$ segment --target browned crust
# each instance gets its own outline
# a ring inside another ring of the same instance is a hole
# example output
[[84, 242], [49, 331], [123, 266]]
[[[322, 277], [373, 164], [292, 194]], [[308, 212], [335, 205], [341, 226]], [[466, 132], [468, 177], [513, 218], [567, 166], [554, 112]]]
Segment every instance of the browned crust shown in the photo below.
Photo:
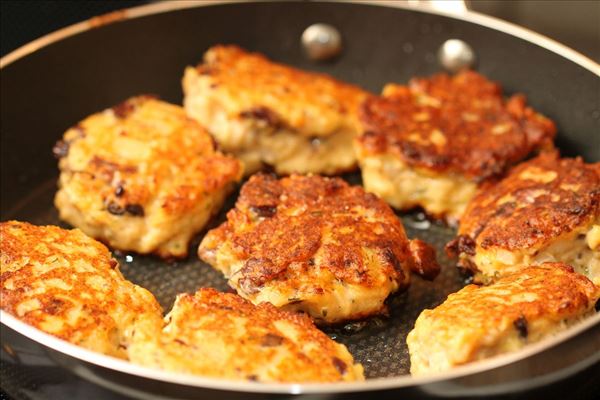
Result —
[[188, 117], [182, 107], [166, 103], [149, 94], [130, 98], [111, 108], [88, 117], [66, 132], [52, 150], [59, 161], [60, 172], [59, 189], [55, 199], [61, 218], [114, 248], [156, 254], [164, 258], [186, 256], [190, 237], [202, 228], [208, 218], [217, 212], [224, 197], [241, 177], [244, 169], [240, 161], [217, 150], [210, 134], [197, 122]]
[[[281, 311], [269, 303], [255, 305], [235, 294], [222, 293], [210, 288], [202, 288], [194, 294], [185, 294], [179, 295], [170, 320], [164, 332], [176, 330], [175, 343], [169, 343], [170, 346], [177, 346], [183, 349], [187, 346], [194, 347], [194, 342], [188, 343], [189, 338], [198, 337], [198, 332], [217, 333], [224, 346], [230, 349], [235, 349], [235, 355], [240, 375], [262, 369], [269, 364], [274, 364], [275, 379], [282, 382], [299, 380], [320, 381], [334, 381], [343, 380], [343, 375], [353, 367], [347, 364], [348, 360], [340, 360], [340, 350], [335, 342], [322, 332], [317, 329], [309, 317], [304, 314]], [[297, 335], [293, 340], [280, 333], [274, 323], [280, 321], [285, 321], [293, 326]], [[274, 363], [273, 357], [280, 351], [279, 346], [285, 346], [287, 356], [285, 362]], [[240, 342], [240, 321], [243, 321], [243, 342]], [[256, 379], [250, 375], [245, 378], [252, 380]], [[305, 348], [310, 342], [312, 350]]]
[[[55, 226], [36, 226], [23, 222], [10, 221], [0, 223], [1, 274], [0, 279], [0, 296], [2, 309], [35, 327], [44, 330], [48, 317], [59, 318], [62, 322], [59, 329], [53, 329], [50, 333], [65, 340], [98, 350], [103, 349], [109, 354], [120, 355], [119, 336], [127, 328], [118, 321], [127, 321], [128, 317], [117, 315], [117, 310], [127, 310], [131, 315], [130, 321], [147, 313], [160, 319], [161, 312], [160, 307], [149, 292], [137, 287], [124, 279], [118, 268], [118, 264], [104, 245], [86, 236], [80, 230], [65, 230]], [[19, 305], [29, 300], [39, 301], [39, 306], [21, 316]], [[90, 279], [101, 277], [106, 284], [100, 288], [90, 284]], [[90, 336], [103, 339], [111, 343], [85, 343]], [[69, 288], [53, 285], [51, 281], [59, 281]], [[81, 316], [73, 319], [74, 312]]]
[[[500, 326], [503, 319], [534, 321], [541, 318], [549, 318], [555, 321], [580, 315], [593, 306], [600, 293], [597, 287], [588, 279], [584, 276], [574, 272], [573, 268], [563, 263], [545, 263], [538, 266], [528, 266], [516, 272], [501, 278], [490, 286], [469, 285], [449, 297], [446, 301], [431, 312], [430, 316], [448, 322], [449, 327], [461, 320], [467, 326], [476, 326], [477, 321], [485, 321], [485, 327]], [[524, 296], [519, 300], [521, 294], [528, 294], [535, 297], [534, 301]], [[499, 301], [499, 293], [506, 293], [505, 301]]]
[[[413, 268], [414, 261], [407, 237], [400, 221], [386, 203], [359, 187], [348, 185], [343, 179], [295, 175], [279, 180], [270, 175], [260, 174], [254, 176], [243, 186], [235, 208], [228, 213], [226, 222], [211, 233], [217, 242], [230, 240], [237, 258], [245, 260], [242, 282], [246, 290], [255, 291], [267, 282], [278, 279], [290, 280], [292, 274], [285, 274], [293, 263], [294, 272], [314, 268], [314, 255], [322, 246], [326, 248], [321, 267], [329, 269], [336, 278], [342, 281], [367, 286], [372, 285], [361, 255], [364, 247], [375, 251], [390, 278], [401, 282], [405, 280], [402, 264]], [[200, 247], [199, 252], [201, 257], [210, 262], [212, 249]], [[322, 239], [326, 231], [332, 239], [323, 245]], [[430, 251], [427, 255], [427, 261], [437, 265]]]
[[[240, 112], [240, 117], [259, 119], [274, 127], [286, 127], [308, 136], [325, 136], [334, 132], [328, 131], [314, 131], [303, 129], [313, 123], [306, 119], [319, 109], [348, 117], [350, 125], [355, 129], [359, 128], [356, 119], [358, 107], [368, 93], [356, 86], [339, 81], [326, 74], [300, 70], [287, 65], [276, 63], [259, 53], [249, 52], [234, 45], [218, 45], [211, 48], [206, 52], [203, 63], [196, 67], [199, 74], [211, 76], [211, 87], [226, 87], [231, 96], [238, 97], [242, 93], [240, 103], [247, 103], [250, 98], [253, 106]], [[310, 113], [298, 113], [297, 110], [305, 107], [310, 108]]]
[[553, 122], [526, 106], [525, 98], [521, 93], [504, 100], [499, 85], [472, 71], [465, 70], [454, 76], [443, 74], [435, 75], [429, 78], [416, 78], [410, 81], [409, 86], [389, 85], [385, 88], [383, 97], [372, 97], [366, 100], [360, 110], [360, 116], [365, 132], [357, 141], [365, 153], [372, 154], [390, 153], [400, 158], [408, 165], [437, 172], [461, 174], [477, 182], [503, 173], [506, 168], [522, 159], [535, 149], [551, 146], [556, 130]]
[[[514, 168], [507, 177], [497, 184], [485, 184], [468, 206], [460, 224], [459, 238], [449, 244], [448, 248], [452, 254], [463, 253], [474, 255], [476, 245], [484, 249], [499, 248], [510, 250], [533, 248], [547, 241], [572, 231], [596, 218], [600, 215], [600, 163], [585, 164], [581, 158], [559, 158], [558, 153], [546, 153], [539, 156]], [[530, 179], [536, 175], [540, 177], [538, 181]], [[553, 177], [552, 181], [545, 181]]]
[[450, 294], [444, 302], [432, 310], [424, 310], [416, 320], [415, 327], [408, 335], [407, 342], [411, 356], [411, 372], [418, 373], [440, 371], [463, 364], [515, 350], [543, 339], [564, 329], [592, 313], [600, 291], [588, 278], [574, 272], [571, 267], [563, 263], [545, 263], [538, 266], [529, 266], [500, 278], [493, 284], [486, 286], [468, 285], [456, 293]]
[[437, 263], [435, 249], [425, 242], [419, 239], [414, 239], [410, 241], [409, 247], [413, 261], [411, 267], [411, 271], [428, 280], [433, 280], [439, 273], [441, 269], [440, 265]]
[[[198, 199], [222, 189], [234, 181], [238, 180], [241, 174], [241, 164], [236, 159], [224, 155], [215, 150], [213, 139], [198, 123], [187, 117], [181, 108], [159, 101], [155, 96], [143, 95], [126, 100], [111, 109], [118, 119], [113, 126], [102, 131], [95, 128], [92, 138], [87, 127], [96, 115], [85, 120], [65, 133], [64, 138], [55, 147], [54, 153], [60, 158], [59, 164], [61, 171], [73, 173], [72, 179], [87, 187], [92, 196], [100, 196], [106, 207], [106, 211], [113, 215], [124, 215], [143, 216], [145, 207], [154, 200], [158, 190], [181, 180], [180, 178], [187, 175], [190, 179], [172, 186], [169, 192], [162, 194], [161, 208], [165, 215], [181, 215], [197, 206]], [[109, 143], [119, 136], [131, 136], [137, 140], [154, 141], [161, 141], [162, 145], [155, 155], [155, 160], [145, 160], [149, 165], [142, 172], [135, 161], [122, 160], [117, 152]], [[159, 130], [154, 131], [152, 125], [153, 121], [148, 121], [145, 130], [135, 115], [141, 107], [152, 106], [162, 117], [170, 113], [170, 117], [179, 124], [176, 131], [171, 132], [166, 146]], [[72, 170], [68, 148], [73, 146], [80, 146], [90, 158], [85, 170]], [[135, 118], [128, 126], [127, 119]], [[114, 179], [116, 174], [120, 177], [118, 181]]]

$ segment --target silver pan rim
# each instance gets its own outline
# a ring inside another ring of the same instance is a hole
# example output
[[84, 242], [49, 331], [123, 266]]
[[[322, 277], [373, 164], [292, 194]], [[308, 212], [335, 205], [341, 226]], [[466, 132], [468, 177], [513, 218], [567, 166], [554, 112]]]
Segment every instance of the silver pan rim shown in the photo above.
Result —
[[[55, 351], [91, 364], [123, 373], [163, 382], [216, 390], [259, 393], [290, 394], [299, 394], [372, 391], [438, 383], [449, 380], [487, 371], [519, 361], [549, 349], [595, 326], [600, 324], [600, 312], [571, 328], [517, 352], [498, 356], [491, 359], [483, 360], [459, 367], [447, 372], [437, 373], [421, 377], [406, 375], [395, 377], [370, 379], [364, 382], [338, 383], [313, 383], [293, 384], [248, 382], [180, 374], [139, 366], [126, 361], [94, 352], [67, 342], [24, 323], [4, 310], [0, 310], [0, 323], [20, 334]], [[402, 3], [394, 1], [340, 0], [324, 0], [333, 3], [342, 2], [399, 8], [444, 16], [473, 23], [499, 31], [527, 41], [549, 50], [599, 76], [600, 76], [600, 64], [560, 43], [537, 33], [508, 22], [472, 11], [467, 10], [456, 13], [441, 11], [423, 3]], [[22, 58], [56, 42], [83, 32], [115, 22], [177, 10], [223, 4], [233, 4], [246, 2], [242, 0], [205, 0], [201, 2], [186, 0], [174, 0], [135, 7], [111, 13], [74, 24], [41, 37], [13, 51], [0, 59], [0, 70]], [[536, 386], [532, 378], [529, 387]], [[600, 360], [599, 353], [593, 362]]]
[[[260, 383], [183, 374], [140, 366], [125, 360], [95, 352], [68, 342], [40, 330], [21, 321], [4, 310], [0, 310], [0, 322], [16, 332], [50, 349], [85, 362], [108, 369], [157, 381], [194, 387], [228, 391], [283, 394], [300, 394], [333, 393], [369, 391], [433, 384], [487, 371], [514, 363], [549, 349], [600, 324], [600, 313], [597, 313], [572, 327], [516, 352], [505, 354], [457, 367], [449, 371], [429, 374], [425, 376], [416, 376], [406, 375], [395, 377], [370, 379], [358, 382], [316, 383]], [[587, 360], [589, 365], [600, 360], [600, 352]], [[532, 378], [529, 382], [531, 387], [535, 386]]]
[[[397, 8], [444, 16], [469, 22], [499, 31], [535, 44], [575, 63], [596, 75], [600, 76], [600, 64], [590, 58], [559, 42], [536, 32], [509, 22], [473, 11], [465, 9], [458, 12], [448, 12], [435, 7], [435, 3], [409, 2], [401, 2], [394, 0], [307, 0], [314, 1], [337, 3], [348, 3]], [[192, 0], [172, 0], [125, 9], [89, 19], [57, 30], [32, 41], [12, 51], [0, 59], [0, 69], [1, 69], [34, 52], [53, 43], [85, 31], [112, 23], [130, 19], [184, 9], [225, 4], [247, 3], [247, 0], [204, 0], [200, 2]], [[255, 0], [252, 2], [270, 2], [275, 0]]]

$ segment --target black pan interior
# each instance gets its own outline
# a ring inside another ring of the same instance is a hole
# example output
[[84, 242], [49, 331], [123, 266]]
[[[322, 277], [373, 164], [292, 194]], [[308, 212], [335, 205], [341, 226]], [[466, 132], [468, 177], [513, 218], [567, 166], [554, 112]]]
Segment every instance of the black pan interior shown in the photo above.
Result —
[[[507, 93], [524, 92], [533, 106], [556, 121], [559, 128], [558, 144], [564, 155], [582, 155], [589, 161], [600, 160], [600, 81], [596, 75], [558, 55], [536, 45], [478, 25], [415, 11], [366, 5], [286, 2], [211, 6], [175, 11], [116, 23], [91, 30], [50, 45], [5, 67], [1, 74], [1, 220], [18, 219], [38, 224], [60, 224], [51, 200], [56, 189], [57, 167], [51, 153], [52, 146], [67, 128], [88, 115], [140, 93], [153, 93], [168, 101], [181, 104], [180, 80], [185, 66], [197, 63], [207, 48], [218, 43], [234, 43], [266, 54], [271, 58], [307, 69], [323, 71], [377, 93], [386, 82], [406, 82], [411, 76], [431, 74], [440, 70], [435, 54], [441, 43], [449, 38], [461, 38], [477, 51], [479, 71], [502, 83]], [[329, 334], [347, 345], [358, 361], [364, 364], [367, 377], [398, 376], [409, 372], [405, 338], [420, 310], [439, 304], [447, 295], [464, 285], [464, 279], [443, 255], [443, 244], [455, 234], [451, 229], [424, 221], [418, 213], [401, 215], [410, 237], [417, 236], [436, 245], [444, 271], [432, 284], [415, 277], [409, 291], [389, 299], [390, 316], [331, 330]], [[117, 256], [127, 277], [152, 291], [168, 311], [176, 294], [206, 286], [227, 290], [225, 279], [195, 257], [195, 249], [201, 234], [192, 245], [189, 259], [169, 264], [151, 257], [123, 253]], [[315, 22], [329, 23], [341, 30], [344, 40], [344, 53], [336, 61], [315, 65], [304, 57], [299, 44], [300, 35], [304, 28]], [[359, 183], [359, 174], [345, 176], [352, 182]], [[233, 205], [233, 194], [224, 210]]]

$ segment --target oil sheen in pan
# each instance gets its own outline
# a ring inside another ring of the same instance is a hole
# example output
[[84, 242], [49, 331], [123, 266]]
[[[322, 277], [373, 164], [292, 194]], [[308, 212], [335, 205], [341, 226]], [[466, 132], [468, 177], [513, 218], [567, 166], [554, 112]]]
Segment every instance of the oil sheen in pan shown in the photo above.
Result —
[[[410, 365], [408, 351], [405, 340], [417, 317], [423, 309], [437, 307], [450, 293], [455, 292], [465, 285], [465, 279], [445, 256], [444, 245], [455, 236], [454, 230], [441, 225], [425, 221], [421, 212], [400, 215], [409, 238], [418, 237], [432, 244], [436, 249], [442, 272], [433, 282], [425, 281], [414, 275], [408, 291], [395, 295], [388, 299], [389, 316], [377, 317], [325, 330], [331, 337], [347, 346], [357, 362], [363, 363], [366, 378], [382, 378], [408, 374]], [[188, 258], [169, 263], [150, 256], [142, 256], [131, 253], [116, 253], [115, 257], [119, 260], [123, 274], [133, 282], [146, 288], [153, 293], [166, 311], [170, 309], [177, 293], [193, 292], [200, 287], [213, 287], [222, 291], [231, 291], [221, 274], [197, 258], [196, 249], [205, 231], [195, 237]], [[57, 212], [52, 202], [56, 189], [56, 179], [46, 183], [35, 190], [35, 196], [31, 196], [18, 205], [17, 209], [7, 215], [7, 219], [17, 219], [41, 225], [50, 224], [69, 227], [59, 221]], [[233, 205], [237, 196], [237, 191], [229, 197], [220, 213], [207, 228], [215, 227], [225, 219], [225, 214]], [[352, 184], [361, 184], [361, 179], [358, 173], [342, 176]]]

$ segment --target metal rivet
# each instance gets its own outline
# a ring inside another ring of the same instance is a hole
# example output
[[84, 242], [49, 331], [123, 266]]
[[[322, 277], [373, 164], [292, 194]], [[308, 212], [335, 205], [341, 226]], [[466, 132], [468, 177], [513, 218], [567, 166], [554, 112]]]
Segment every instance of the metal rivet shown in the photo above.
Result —
[[342, 40], [341, 35], [337, 29], [329, 24], [318, 23], [310, 26], [304, 30], [301, 39], [302, 45], [308, 57], [313, 60], [321, 61], [330, 59], [340, 54], [342, 47]]
[[443, 43], [438, 52], [438, 59], [443, 68], [450, 72], [456, 72], [462, 69], [472, 67], [475, 65], [476, 57], [472, 48], [464, 41], [457, 39], [449, 39]]

